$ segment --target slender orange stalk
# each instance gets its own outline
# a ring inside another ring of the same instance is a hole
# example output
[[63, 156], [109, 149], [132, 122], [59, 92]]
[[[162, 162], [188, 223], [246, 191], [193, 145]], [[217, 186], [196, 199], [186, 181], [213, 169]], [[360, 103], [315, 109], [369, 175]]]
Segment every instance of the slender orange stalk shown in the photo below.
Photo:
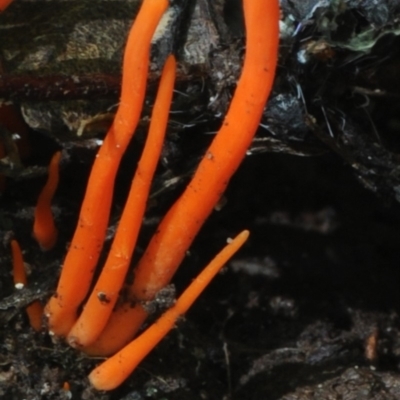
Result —
[[244, 157], [258, 127], [261, 116], [273, 84], [278, 53], [279, 31], [279, 0], [243, 0], [246, 29], [246, 50], [242, 72], [231, 103], [223, 124], [199, 165], [191, 181], [185, 191], [168, 212], [159, 226], [137, 267], [134, 282], [130, 289], [130, 297], [138, 302], [134, 307], [127, 303], [115, 311], [104, 331], [97, 341], [85, 351], [91, 354], [109, 355], [122, 347], [132, 338], [146, 317], [146, 313], [140, 305], [140, 301], [151, 300], [159, 290], [169, 282], [185, 255], [194, 238], [225, 190], [230, 179]]
[[[16, 240], [12, 240], [11, 244], [13, 263], [13, 268], [14, 284], [17, 289], [21, 289], [27, 285], [27, 280], [25, 268], [21, 248]], [[31, 327], [36, 331], [40, 331], [42, 327], [42, 323], [43, 307], [39, 301], [35, 301], [26, 307], [26, 311], [30, 322]]]
[[55, 225], [53, 215], [51, 209], [51, 202], [58, 185], [59, 177], [59, 165], [61, 157], [61, 152], [59, 151], [52, 156], [48, 170], [48, 179], [39, 196], [34, 214], [34, 218], [33, 235], [41, 247], [44, 251], [50, 250], [55, 244], [57, 239], [58, 233], [57, 229]]
[[145, 210], [151, 184], [161, 151], [167, 126], [175, 79], [176, 61], [174, 56], [170, 56], [166, 61], [162, 74], [159, 88], [153, 109], [148, 137], [131, 186], [130, 192], [123, 211], [107, 260], [94, 289], [86, 304], [82, 313], [73, 327], [68, 336], [69, 343], [74, 346], [86, 346], [90, 344], [98, 337], [105, 326], [113, 309], [124, 281], [132, 256]]
[[106, 136], [104, 142], [97, 155], [89, 179], [79, 218], [78, 225], [65, 260], [56, 293], [50, 300], [46, 308], [50, 331], [57, 335], [66, 336], [77, 319], [77, 310], [87, 294], [104, 240], [108, 222], [115, 177], [120, 161], [138, 123], [143, 104], [147, 79], [151, 40], [160, 19], [168, 6], [168, 0], [144, 0], [129, 35], [124, 54], [122, 87], [120, 104], [112, 126]]
[[164, 218], [151, 241], [136, 270], [131, 294], [142, 299], [151, 299], [172, 277], [202, 225], [222, 196], [230, 179], [240, 164], [257, 130], [265, 105], [273, 84], [277, 60], [279, 33], [279, 0], [243, 0], [246, 26], [246, 51], [243, 69], [233, 98], [223, 124], [199, 165], [189, 185]]
[[3, 12], [9, 5], [10, 4], [11, 4], [13, 0], [0, 0], [0, 12]]
[[243, 231], [225, 247], [217, 255], [205, 268], [181, 295], [174, 305], [168, 310], [152, 325], [147, 330], [116, 354], [107, 360], [91, 372], [89, 379], [92, 385], [99, 390], [112, 390], [121, 384], [132, 372], [143, 359], [165, 336], [174, 326], [177, 320], [184, 315], [197, 298], [229, 259], [237, 252], [247, 239], [249, 235], [249, 231]]

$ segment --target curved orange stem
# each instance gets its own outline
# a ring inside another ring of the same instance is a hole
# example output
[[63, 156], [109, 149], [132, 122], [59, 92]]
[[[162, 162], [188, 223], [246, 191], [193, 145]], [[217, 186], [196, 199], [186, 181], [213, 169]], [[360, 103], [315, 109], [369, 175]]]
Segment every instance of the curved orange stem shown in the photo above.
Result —
[[138, 165], [124, 209], [106, 262], [91, 295], [86, 304], [82, 313], [68, 335], [68, 342], [75, 347], [90, 345], [100, 334], [108, 320], [116, 302], [127, 272], [135, 246], [144, 213], [151, 184], [164, 140], [169, 114], [175, 79], [176, 65], [175, 56], [170, 56], [166, 61], [162, 74], [159, 88], [153, 109], [149, 131], [144, 150]]
[[135, 272], [135, 278], [131, 291], [133, 296], [140, 299], [151, 299], [164, 286], [169, 282], [201, 227], [223, 194], [230, 179], [240, 164], [257, 130], [265, 105], [273, 84], [277, 60], [279, 33], [279, 0], [244, 0], [244, 7], [247, 39], [246, 44], [246, 53], [242, 73], [226, 116], [221, 127], [198, 167], [188, 187], [166, 215], [154, 235]]
[[147, 315], [141, 306], [140, 301], [151, 300], [160, 289], [167, 285], [184, 257], [186, 252], [205, 220], [209, 215], [225, 190], [230, 179], [244, 157], [258, 127], [261, 116], [273, 84], [277, 62], [279, 38], [279, 0], [243, 0], [246, 29], [246, 50], [242, 72], [230, 106], [221, 128], [204, 156], [187, 188], [166, 215], [159, 226], [136, 269], [134, 282], [130, 289], [130, 297], [138, 303], [133, 309], [128, 303], [117, 309], [112, 315], [108, 324], [96, 343], [86, 350], [91, 354], [109, 354], [125, 345], [134, 335]]
[[116, 354], [107, 360], [91, 372], [89, 379], [91, 383], [96, 389], [103, 390], [112, 390], [121, 384], [132, 372], [143, 359], [165, 336], [174, 326], [178, 319], [187, 312], [190, 307], [214, 277], [231, 257], [237, 252], [247, 239], [249, 235], [249, 231], [243, 231], [226, 246], [222, 250], [205, 268], [183, 293], [172, 307], [168, 310], [152, 325], [147, 330]]
[[66, 336], [77, 319], [77, 310], [87, 294], [104, 240], [109, 217], [115, 177], [120, 161], [138, 123], [143, 104], [147, 79], [151, 40], [160, 19], [168, 6], [168, 0], [144, 0], [129, 35], [124, 55], [122, 87], [120, 104], [112, 126], [106, 136], [104, 142], [97, 155], [90, 176], [82, 206], [77, 227], [64, 263], [56, 293], [50, 300], [46, 307], [46, 311], [50, 332], [62, 336]]

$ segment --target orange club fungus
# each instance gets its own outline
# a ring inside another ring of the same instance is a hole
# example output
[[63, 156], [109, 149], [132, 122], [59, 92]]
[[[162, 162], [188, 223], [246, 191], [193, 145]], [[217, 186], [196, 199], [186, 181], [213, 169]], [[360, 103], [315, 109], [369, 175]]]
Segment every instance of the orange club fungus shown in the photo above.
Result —
[[[175, 78], [176, 62], [174, 55], [168, 56], [163, 69], [151, 119], [148, 135], [108, 257], [96, 282], [92, 282], [95, 270], [103, 244], [109, 219], [115, 178], [122, 157], [137, 126], [143, 106], [149, 66], [151, 41], [161, 18], [169, 6], [169, 0], [144, 0], [129, 34], [124, 54], [121, 97], [114, 121], [105, 138], [92, 167], [74, 236], [64, 261], [57, 289], [45, 308], [50, 334], [66, 338], [71, 345], [91, 354], [112, 356], [92, 372], [88, 378], [96, 389], [110, 390], [121, 384], [137, 365], [168, 332], [191, 305], [221, 268], [246, 241], [249, 233], [245, 230], [229, 243], [199, 275], [168, 310], [152, 325], [138, 337], [131, 341], [149, 314], [143, 304], [154, 299], [157, 293], [169, 283], [197, 234], [224, 192], [230, 179], [242, 161], [257, 129], [274, 80], [277, 61], [279, 34], [279, 0], [243, 0], [243, 5], [246, 33], [246, 47], [242, 71], [230, 105], [221, 127], [210, 145], [187, 187], [162, 220], [142, 257], [135, 268], [133, 284], [128, 288], [127, 303], [118, 304], [117, 300], [130, 265], [155, 170], [166, 131]], [[51, 163], [48, 182], [41, 196], [43, 207], [38, 205], [35, 214], [35, 221], [41, 216], [44, 226], [50, 227], [49, 239], [37, 239], [43, 248], [51, 247], [54, 236], [54, 225], [49, 213], [51, 198], [57, 184], [58, 175], [52, 175], [54, 164], [58, 166], [60, 154], [56, 153]], [[9, 1], [0, 0], [0, 12], [8, 5]], [[44, 228], [34, 228], [35, 236], [39, 237]], [[89, 296], [91, 284], [94, 288]]]

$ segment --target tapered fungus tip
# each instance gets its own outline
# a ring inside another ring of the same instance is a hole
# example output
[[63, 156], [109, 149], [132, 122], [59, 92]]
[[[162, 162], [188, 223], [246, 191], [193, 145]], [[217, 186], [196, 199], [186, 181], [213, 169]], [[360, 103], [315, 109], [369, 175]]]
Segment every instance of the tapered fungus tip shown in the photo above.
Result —
[[61, 152], [57, 151], [52, 158], [49, 167], [48, 179], [39, 196], [34, 215], [33, 236], [39, 244], [42, 250], [46, 251], [52, 249], [57, 241], [58, 231], [55, 225], [53, 214], [51, 208], [51, 202], [58, 185], [59, 175], [59, 164], [61, 157]]
[[228, 238], [227, 240], [227, 244], [231, 244], [235, 242], [235, 240], [239, 240], [238, 239], [244, 242], [245, 241], [247, 240], [250, 234], [250, 231], [248, 230], [243, 230], [241, 233], [240, 232], [236, 238]]
[[38, 243], [42, 251], [48, 251], [52, 249], [55, 245], [57, 241], [58, 235], [58, 231], [55, 227], [55, 226], [50, 225], [46, 225], [40, 233], [34, 233], [33, 235], [35, 239]]

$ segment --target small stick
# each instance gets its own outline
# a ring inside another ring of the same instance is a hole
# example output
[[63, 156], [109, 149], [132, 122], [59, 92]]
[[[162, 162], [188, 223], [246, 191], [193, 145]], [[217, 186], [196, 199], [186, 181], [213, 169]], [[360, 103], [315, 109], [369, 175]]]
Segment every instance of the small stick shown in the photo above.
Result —
[[157, 95], [153, 108], [147, 140], [133, 180], [129, 194], [106, 262], [99, 278], [79, 318], [68, 335], [68, 341], [73, 347], [87, 346], [95, 341], [105, 326], [115, 305], [129, 267], [143, 217], [151, 184], [161, 151], [164, 140], [175, 81], [176, 63], [175, 57], [171, 55], [167, 59], [163, 70]]
[[61, 157], [61, 152], [57, 151], [53, 156], [50, 162], [48, 170], [48, 179], [39, 196], [38, 199], [34, 214], [33, 236], [39, 244], [42, 250], [46, 251], [52, 249], [57, 240], [58, 232], [56, 227], [51, 209], [51, 203], [59, 181], [59, 165]]
[[109, 217], [115, 177], [121, 158], [131, 138], [139, 120], [143, 104], [147, 79], [151, 40], [159, 21], [169, 4], [168, 0], [144, 0], [129, 35], [124, 54], [121, 99], [113, 124], [106, 136], [93, 165], [82, 206], [77, 227], [66, 257], [56, 292], [47, 305], [45, 312], [47, 317], [50, 332], [60, 336], [66, 336], [77, 319], [77, 310], [88, 292], [99, 256], [102, 249]]
[[[16, 240], [11, 240], [11, 246], [13, 262], [13, 272], [14, 282], [15, 288], [20, 290], [27, 285], [27, 280], [25, 268], [21, 248]], [[26, 311], [30, 322], [31, 327], [37, 332], [42, 329], [42, 324], [43, 308], [40, 302], [36, 300], [26, 307]]]
[[213, 278], [225, 264], [240, 248], [246, 242], [250, 232], [246, 230], [242, 232], [221, 250], [182, 294], [173, 306], [168, 310], [152, 325], [143, 333], [120, 351], [92, 371], [89, 376], [89, 380], [94, 387], [99, 390], [111, 390], [119, 386], [132, 372], [137, 366], [147, 355], [166, 335], [174, 326], [177, 320], [184, 315], [197, 298], [207, 286]]

